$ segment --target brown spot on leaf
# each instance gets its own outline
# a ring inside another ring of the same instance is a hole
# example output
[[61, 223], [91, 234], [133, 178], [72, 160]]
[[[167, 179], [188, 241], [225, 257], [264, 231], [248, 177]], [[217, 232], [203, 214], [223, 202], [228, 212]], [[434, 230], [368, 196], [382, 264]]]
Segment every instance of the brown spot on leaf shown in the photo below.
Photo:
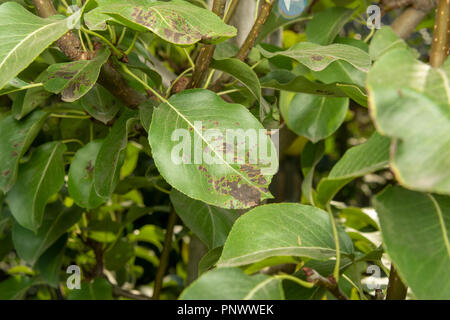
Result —
[[311, 60], [316, 61], [320, 61], [324, 59], [324, 57], [319, 55], [313, 55], [312, 57], [311, 55]]

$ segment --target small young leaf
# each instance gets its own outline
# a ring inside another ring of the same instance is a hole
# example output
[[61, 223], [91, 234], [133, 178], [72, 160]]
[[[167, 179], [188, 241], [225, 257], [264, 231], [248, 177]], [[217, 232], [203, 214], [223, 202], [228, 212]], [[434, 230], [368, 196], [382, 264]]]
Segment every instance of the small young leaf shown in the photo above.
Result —
[[59, 142], [49, 142], [37, 148], [33, 153], [30, 160], [19, 167], [19, 174], [16, 183], [7, 195], [8, 204], [12, 214], [17, 222], [25, 228], [35, 231], [40, 227], [47, 202], [52, 195], [59, 191], [64, 182], [65, 169], [64, 171], [63, 153], [66, 149], [65, 145]]

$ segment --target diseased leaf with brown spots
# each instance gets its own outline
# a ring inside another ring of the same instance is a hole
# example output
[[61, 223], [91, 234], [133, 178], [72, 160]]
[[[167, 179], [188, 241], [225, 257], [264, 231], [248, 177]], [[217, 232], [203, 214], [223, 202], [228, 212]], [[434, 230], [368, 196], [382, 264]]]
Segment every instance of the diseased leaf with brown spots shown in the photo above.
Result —
[[263, 200], [272, 197], [267, 187], [278, 168], [277, 153], [271, 139], [259, 121], [243, 105], [226, 103], [216, 94], [207, 90], [195, 89], [184, 91], [171, 97], [168, 103], [164, 103], [154, 110], [149, 135], [154, 160], [162, 176], [175, 188], [194, 199], [200, 200], [212, 205], [228, 208], [248, 208], [258, 205]]
[[264, 57], [271, 58], [277, 56], [285, 56], [293, 59], [304, 65], [314, 71], [321, 71], [328, 67], [332, 62], [341, 60], [349, 63], [359, 70], [367, 73], [371, 65], [371, 62], [369, 54], [362, 50], [353, 46], [342, 44], [333, 44], [326, 46], [322, 46], [317, 44], [305, 42], [301, 42], [284, 51], [280, 51], [272, 53], [261, 48], [259, 49]]
[[149, 30], [165, 40], [174, 44], [187, 45], [193, 44], [200, 41], [207, 43], [217, 43], [232, 37], [236, 36], [236, 29], [226, 24], [217, 16], [209, 10], [195, 6], [186, 1], [174, 0], [167, 2], [143, 0], [136, 1], [114, 0], [100, 1], [100, 7], [96, 10], [107, 15], [112, 17], [116, 21], [135, 30], [143, 32]]
[[106, 62], [109, 57], [110, 53], [109, 49], [103, 47], [92, 60], [83, 60], [66, 63], [55, 64], [50, 66], [47, 70], [48, 72], [48, 76], [44, 83], [45, 89], [56, 94], [61, 93], [63, 101], [72, 102], [84, 96], [95, 84], [99, 75], [101, 66]]

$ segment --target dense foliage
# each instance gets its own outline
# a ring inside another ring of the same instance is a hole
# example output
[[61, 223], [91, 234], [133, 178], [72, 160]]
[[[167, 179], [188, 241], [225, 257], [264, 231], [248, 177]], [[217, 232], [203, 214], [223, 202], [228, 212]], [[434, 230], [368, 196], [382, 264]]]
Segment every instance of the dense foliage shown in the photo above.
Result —
[[[204, 0], [81, 0], [69, 6], [66, 1], [0, 1], [0, 24], [0, 299], [356, 299], [450, 299], [450, 63], [448, 55], [449, 1], [440, 1], [437, 17], [429, 0], [426, 9], [418, 6], [421, 1], [393, 1], [335, 0], [311, 1], [294, 18], [283, 15], [282, 1], [254, 1], [261, 9], [242, 14], [242, 5], [254, 0], [211, 1], [212, 11]], [[393, 27], [405, 10], [422, 10], [421, 22], [403, 21], [417, 31], [411, 37]], [[383, 26], [377, 29], [366, 27], [368, 5], [382, 4]], [[253, 26], [238, 42], [243, 15]]]

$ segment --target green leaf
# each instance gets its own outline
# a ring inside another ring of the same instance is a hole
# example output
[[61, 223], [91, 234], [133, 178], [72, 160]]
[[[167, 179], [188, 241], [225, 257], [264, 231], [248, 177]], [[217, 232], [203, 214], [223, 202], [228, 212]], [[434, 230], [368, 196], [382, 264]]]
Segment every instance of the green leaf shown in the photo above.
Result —
[[63, 158], [63, 154], [66, 149], [65, 145], [59, 142], [49, 142], [37, 148], [33, 153], [30, 160], [19, 167], [19, 174], [16, 183], [7, 195], [8, 204], [12, 214], [17, 222], [24, 227], [35, 232], [41, 225], [45, 207], [50, 197], [59, 191], [63, 184], [65, 174]]
[[55, 64], [51, 65], [47, 70], [48, 76], [44, 83], [45, 89], [56, 94], [61, 93], [63, 101], [72, 102], [81, 98], [94, 86], [98, 78], [102, 66], [108, 59], [110, 55], [109, 49], [105, 48], [99, 50], [92, 60], [81, 60], [72, 62]]
[[102, 146], [103, 141], [96, 140], [91, 142], [82, 148], [78, 150], [70, 166], [68, 177], [68, 190], [70, 195], [78, 206], [83, 208], [92, 209], [97, 207], [103, 203], [105, 200], [97, 195], [94, 188], [94, 170], [96, 162], [96, 159]]
[[215, 69], [225, 72], [231, 75], [242, 83], [245, 87], [249, 89], [253, 96], [259, 101], [261, 101], [261, 87], [256, 74], [247, 64], [237, 59], [233, 58], [228, 58], [230, 59], [214, 60], [212, 61], [210, 66]]
[[278, 56], [283, 56], [291, 58], [304, 65], [314, 71], [320, 71], [329, 66], [332, 62], [341, 60], [347, 62], [359, 70], [364, 72], [368, 72], [371, 65], [370, 56], [365, 51], [353, 46], [342, 44], [333, 44], [326, 46], [322, 46], [317, 44], [306, 42], [301, 42], [296, 44], [289, 49], [284, 51], [280, 51], [272, 53], [261, 48], [261, 46], [259, 49], [264, 57], [271, 58]]
[[35, 232], [23, 227], [17, 223], [14, 224], [12, 233], [14, 246], [20, 258], [33, 265], [43, 253], [53, 244], [73, 225], [81, 218], [82, 211], [79, 207], [75, 206], [68, 208], [57, 202], [48, 205], [40, 228]]
[[221, 246], [213, 249], [209, 251], [203, 256], [199, 262], [198, 267], [198, 276], [199, 276], [211, 269], [217, 262], [219, 259], [222, 253], [223, 247]]
[[384, 54], [391, 50], [400, 49], [406, 49], [407, 45], [404, 40], [399, 37], [393, 30], [390, 26], [384, 26], [376, 32], [370, 44], [369, 51], [370, 56], [372, 60], [377, 60]]
[[331, 44], [336, 37], [344, 26], [349, 20], [354, 12], [355, 11], [346, 8], [340, 7], [333, 7], [326, 10], [318, 12], [314, 15], [312, 20], [307, 24], [306, 31], [306, 36], [308, 42], [316, 43], [322, 45], [326, 45]]
[[339, 190], [351, 181], [366, 174], [383, 169], [388, 166], [389, 160], [389, 153], [390, 139], [382, 136], [375, 132], [368, 141], [362, 144], [349, 149], [333, 168], [327, 178], [321, 180], [317, 189], [318, 195], [318, 199], [321, 204], [326, 205], [336, 194]]
[[[449, 58], [440, 69], [435, 69], [413, 57], [409, 50], [397, 49], [384, 54], [375, 64], [368, 77], [368, 87], [370, 99], [370, 111], [379, 132], [395, 139], [392, 147], [391, 166], [399, 182], [407, 188], [420, 191], [450, 194], [450, 136], [450, 88], [449, 84], [450, 64]], [[389, 81], [385, 81], [386, 74], [390, 74]]]
[[151, 124], [152, 116], [154, 110], [158, 105], [156, 102], [150, 99], [147, 99], [146, 101], [139, 106], [139, 114], [141, 123], [145, 130], [148, 132]]
[[326, 96], [337, 97], [345, 97], [346, 95], [341, 89], [334, 84], [324, 84], [308, 80], [305, 76], [297, 76], [293, 73], [289, 71], [285, 70], [275, 70], [260, 79], [261, 85], [264, 88], [268, 88], [275, 89], [292, 92], [313, 94]]
[[193, 283], [189, 287], [183, 291], [180, 297], [181, 300], [284, 300], [284, 295], [281, 280], [260, 274], [252, 276], [247, 275], [241, 270], [237, 268], [221, 268], [206, 273]]
[[107, 90], [102, 86], [97, 83], [94, 87], [81, 98], [80, 103], [84, 110], [90, 114], [94, 118], [106, 124], [113, 119], [120, 110], [124, 108], [124, 105], [118, 100]]
[[314, 143], [330, 136], [339, 128], [344, 121], [348, 110], [349, 102], [349, 98], [338, 98], [299, 93], [295, 95], [289, 105], [281, 110], [282, 115], [285, 120], [288, 127], [297, 134], [306, 137]]
[[37, 282], [33, 279], [26, 277], [17, 276], [13, 276], [4, 281], [0, 282], [0, 300], [13, 300], [22, 299], [28, 289]]
[[170, 197], [178, 216], [180, 217], [187, 227], [195, 233], [209, 249], [212, 249], [223, 245], [234, 222], [237, 219], [238, 215], [235, 211], [223, 209], [209, 205], [203, 202], [192, 199], [175, 190], [172, 190]]
[[68, 237], [67, 235], [63, 235], [48, 249], [44, 253], [39, 259], [36, 264], [36, 270], [39, 271], [40, 277], [48, 284], [55, 288], [59, 286], [60, 272], [64, 256], [64, 253]]
[[43, 111], [37, 111], [20, 121], [14, 119], [13, 115], [10, 115], [0, 121], [0, 136], [2, 137], [0, 140], [0, 190], [6, 193], [11, 189], [17, 178], [19, 161], [28, 149], [42, 127], [49, 114]]
[[419, 299], [448, 299], [450, 295], [450, 273], [448, 272], [450, 263], [450, 198], [445, 196], [426, 194], [407, 190], [400, 187], [389, 187], [374, 198], [374, 206], [379, 216], [384, 245], [387, 253], [392, 259], [401, 277]]
[[[44, 86], [39, 86], [41, 87], [32, 88], [25, 91], [19, 93], [16, 97], [12, 106], [12, 111], [16, 119], [20, 120], [37, 108], [45, 105], [51, 95], [51, 93], [45, 90]], [[47, 71], [45, 69], [35, 80], [35, 82], [39, 83], [46, 79], [47, 75]]]
[[123, 163], [126, 148], [128, 140], [128, 134], [131, 127], [138, 119], [138, 112], [133, 110], [126, 109], [116, 122], [108, 135], [105, 139], [98, 153], [96, 164], [94, 171], [94, 184], [95, 190], [100, 197], [107, 199], [110, 197], [114, 190], [120, 175], [120, 169]]
[[[216, 94], [207, 90], [195, 89], [185, 91], [171, 97], [168, 103], [164, 103], [154, 110], [149, 135], [149, 139], [155, 163], [164, 179], [175, 188], [192, 198], [213, 205], [232, 209], [253, 207], [271, 196], [267, 188], [273, 175], [278, 167], [278, 160], [274, 145], [259, 121], [243, 105], [226, 103]], [[267, 156], [260, 156], [264, 149], [270, 151]], [[250, 139], [259, 141], [245, 142]]]
[[[336, 255], [335, 246], [329, 215], [325, 212], [315, 207], [297, 204], [284, 203], [264, 205], [251, 210], [236, 221], [225, 243], [222, 255], [218, 263], [218, 267], [227, 267], [245, 265], [275, 256], [295, 256], [306, 257], [319, 260], [328, 260]], [[344, 231], [339, 230], [339, 236], [342, 255], [350, 255], [354, 252], [351, 240]]]
[[208, 43], [218, 43], [236, 35], [236, 28], [227, 25], [217, 16], [209, 10], [192, 5], [186, 1], [176, 0], [165, 2], [160, 1], [138, 0], [131, 1], [125, 0], [111, 0], [109, 1], [101, 1], [99, 11], [112, 17], [117, 21], [132, 29], [142, 32], [150, 30], [163, 39], [174, 44], [189, 45], [201, 41]]
[[308, 142], [305, 146], [301, 154], [301, 159], [302, 171], [304, 178], [302, 185], [302, 191], [303, 195], [307, 198], [310, 204], [315, 205], [314, 196], [313, 184], [313, 180], [315, 168], [320, 161], [324, 155], [325, 149], [325, 143], [322, 141], [316, 144]]
[[34, 15], [17, 3], [11, 2], [6, 2], [0, 6], [0, 40], [2, 44], [0, 47], [0, 89], [23, 70], [50, 45], [62, 36], [74, 26], [80, 20], [81, 10], [66, 19], [62, 19], [58, 16], [45, 19], [40, 18]]
[[119, 240], [114, 243], [114, 245], [109, 248], [105, 252], [104, 257], [105, 263], [105, 267], [109, 270], [118, 270], [124, 266], [134, 255], [134, 248], [133, 244], [128, 241], [124, 238], [120, 238]]
[[68, 293], [67, 298], [69, 300], [113, 300], [112, 293], [112, 288], [110, 284], [106, 279], [102, 278], [97, 278], [92, 282], [87, 283], [85, 282], [81, 283], [81, 289], [77, 290], [73, 290]]

